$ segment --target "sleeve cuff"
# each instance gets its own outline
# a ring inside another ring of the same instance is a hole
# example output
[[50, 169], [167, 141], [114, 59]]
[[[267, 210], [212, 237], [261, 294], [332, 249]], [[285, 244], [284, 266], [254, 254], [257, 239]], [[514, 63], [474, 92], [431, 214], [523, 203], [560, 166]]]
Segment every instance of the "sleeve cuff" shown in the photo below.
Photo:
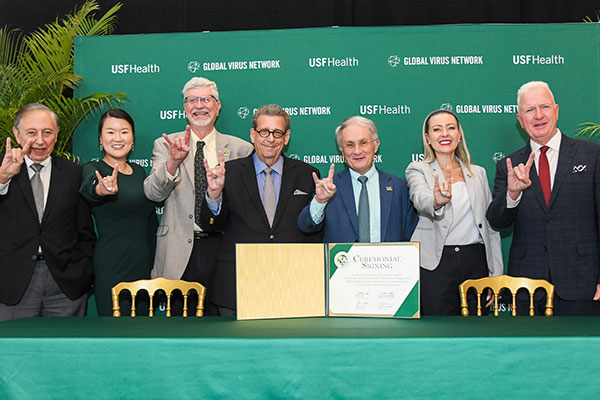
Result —
[[222, 203], [222, 194], [218, 199], [214, 200], [209, 198], [208, 195], [205, 195], [206, 202], [209, 209], [215, 216], [220, 214], [221, 207]]
[[522, 191], [519, 195], [516, 200], [511, 199], [507, 191], [506, 200], [506, 207], [509, 208], [514, 208], [518, 206], [520, 202], [522, 195]]
[[323, 221], [324, 217], [324, 213], [327, 203], [322, 204], [322, 203], [317, 202], [315, 198], [313, 198], [310, 204], [310, 209], [309, 207], [311, 218], [316, 226], [317, 225], [319, 224]]

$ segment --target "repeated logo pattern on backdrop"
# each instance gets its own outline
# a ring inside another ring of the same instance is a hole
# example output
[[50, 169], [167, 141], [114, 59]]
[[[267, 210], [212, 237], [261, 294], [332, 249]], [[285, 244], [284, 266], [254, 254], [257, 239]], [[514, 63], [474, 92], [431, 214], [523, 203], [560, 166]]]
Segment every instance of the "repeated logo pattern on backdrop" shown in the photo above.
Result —
[[[126, 93], [131, 100], [125, 106], [136, 121], [136, 145], [132, 160], [149, 169], [153, 140], [162, 134], [184, 130], [186, 124], [181, 92], [184, 83], [194, 76], [202, 76], [217, 81], [223, 106], [216, 126], [220, 131], [248, 139], [253, 111], [263, 104], [277, 103], [288, 111], [292, 119], [292, 136], [285, 154], [315, 165], [324, 174], [332, 161], [338, 170], [343, 168], [343, 159], [335, 144], [334, 129], [345, 117], [358, 114], [374, 120], [379, 130], [381, 145], [376, 162], [381, 169], [402, 176], [410, 161], [422, 159], [421, 133], [423, 120], [430, 111], [441, 108], [453, 110], [460, 117], [474, 163], [486, 167], [491, 185], [495, 174], [495, 163], [525, 144], [526, 134], [519, 129], [516, 117], [516, 89], [528, 80], [545, 80], [550, 84], [560, 105], [559, 128], [569, 136], [574, 136], [580, 123], [600, 120], [599, 91], [599, 62], [600, 38], [598, 24], [546, 24], [542, 25], [484, 25], [374, 28], [323, 28], [287, 30], [80, 37], [75, 42], [75, 70], [86, 80], [75, 92], [80, 96], [97, 91]], [[99, 158], [95, 117], [78, 128], [74, 141], [75, 152], [84, 160]]]

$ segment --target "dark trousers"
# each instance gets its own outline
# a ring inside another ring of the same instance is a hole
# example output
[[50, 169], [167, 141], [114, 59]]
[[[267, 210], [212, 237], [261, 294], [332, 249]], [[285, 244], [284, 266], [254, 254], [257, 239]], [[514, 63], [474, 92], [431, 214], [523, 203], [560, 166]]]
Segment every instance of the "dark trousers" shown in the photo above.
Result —
[[58, 286], [47, 266], [44, 260], [36, 261], [35, 269], [29, 284], [22, 298], [18, 304], [11, 306], [5, 305], [0, 303], [0, 321], [32, 317], [85, 316], [87, 305], [87, 293], [78, 299], [72, 300], [67, 297]]
[[[203, 234], [203, 236], [195, 238], [192, 252], [187, 266], [181, 279], [185, 281], [193, 282], [197, 282], [205, 286], [206, 292], [204, 306], [204, 316], [218, 316], [219, 314], [217, 307], [211, 303], [211, 297], [216, 266], [217, 256], [220, 248], [221, 238], [221, 234]], [[175, 315], [181, 315], [183, 308], [183, 296], [178, 294], [172, 296], [172, 310]], [[188, 315], [195, 315], [198, 299], [195, 292], [188, 297], [187, 309], [188, 307]]]
[[[443, 250], [439, 265], [432, 271], [420, 268], [420, 295], [421, 315], [460, 315], [460, 299], [458, 287], [464, 280], [483, 278], [489, 275], [484, 244], [473, 244], [461, 246], [445, 246]], [[470, 315], [476, 315], [476, 294], [470, 290], [468, 296]], [[485, 295], [482, 295], [482, 308], [485, 302]]]

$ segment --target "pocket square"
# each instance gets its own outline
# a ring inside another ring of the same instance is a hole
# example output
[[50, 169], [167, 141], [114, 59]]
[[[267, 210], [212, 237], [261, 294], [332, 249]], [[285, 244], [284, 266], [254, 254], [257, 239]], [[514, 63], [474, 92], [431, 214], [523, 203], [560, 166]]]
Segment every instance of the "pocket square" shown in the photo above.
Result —
[[305, 192], [298, 189], [296, 189], [293, 194], [294, 196], [297, 195], [307, 195], [309, 194]]
[[579, 173], [585, 171], [587, 167], [587, 165], [575, 165], [577, 166], [573, 166], [572, 173]]

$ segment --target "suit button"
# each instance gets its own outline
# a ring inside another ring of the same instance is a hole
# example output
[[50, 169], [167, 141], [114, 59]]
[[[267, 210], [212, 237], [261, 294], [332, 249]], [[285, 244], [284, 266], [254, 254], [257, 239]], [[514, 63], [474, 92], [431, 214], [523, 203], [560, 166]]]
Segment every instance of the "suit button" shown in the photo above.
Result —
[[461, 249], [457, 246], [457, 248], [456, 246], [454, 250], [456, 251], [454, 252], [459, 252], [460, 250]]
[[193, 215], [190, 214], [189, 217], [191, 220], [193, 217]]
[[545, 222], [548, 224], [552, 223], [551, 222], [551, 219], [549, 219]]
[[547, 251], [547, 247], [545, 246], [543, 246], [542, 249], [545, 253]]
[[188, 239], [188, 243], [192, 243], [192, 239]]
[[269, 239], [272, 239], [270, 240], [274, 239], [274, 235], [272, 233], [269, 237]]
[[480, 223], [479, 222], [478, 226], [480, 229], [484, 226]]
[[37, 256], [35, 255], [33, 255], [32, 258], [32, 260], [37, 260]]

